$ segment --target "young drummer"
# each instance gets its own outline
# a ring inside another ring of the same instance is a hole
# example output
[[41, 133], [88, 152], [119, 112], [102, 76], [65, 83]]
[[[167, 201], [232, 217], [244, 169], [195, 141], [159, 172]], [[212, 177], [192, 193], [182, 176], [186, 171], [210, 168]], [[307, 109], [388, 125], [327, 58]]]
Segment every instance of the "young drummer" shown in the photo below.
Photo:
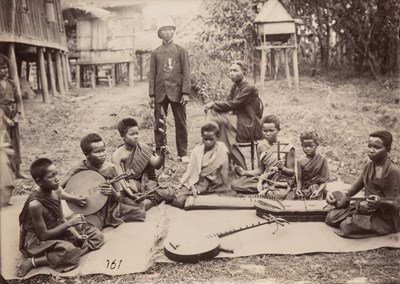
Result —
[[[370, 134], [368, 144], [368, 156], [371, 161], [365, 166], [357, 180], [352, 185], [349, 189], [343, 192], [328, 192], [326, 198], [328, 203], [340, 208], [332, 209], [328, 214], [325, 222], [329, 225], [340, 228], [338, 234], [344, 237], [361, 238], [399, 232], [400, 228], [399, 202], [400, 196], [400, 169], [391, 162], [389, 155], [392, 142], [392, 136], [390, 132], [386, 131], [377, 131]], [[366, 200], [351, 203], [347, 202], [348, 198], [353, 196], [359, 192], [364, 187]], [[386, 198], [394, 198], [394, 200], [383, 200]]]
[[316, 153], [319, 143], [319, 138], [317, 133], [313, 131], [307, 131], [302, 133], [300, 137], [302, 147], [305, 155], [302, 159], [298, 160], [298, 179], [296, 192], [297, 198], [316, 199], [320, 200], [325, 199], [326, 191], [326, 184], [329, 179], [329, 175], [328, 162], [326, 158], [320, 154]]
[[[154, 190], [157, 185], [155, 169], [159, 169], [164, 161], [167, 150], [165, 146], [162, 146], [160, 150], [161, 156], [155, 156], [150, 148], [146, 144], [139, 142], [139, 129], [137, 121], [132, 118], [125, 118], [118, 123], [118, 131], [124, 143], [112, 154], [112, 163], [117, 167], [118, 171], [123, 172], [129, 169], [133, 170], [134, 174], [128, 179], [129, 185], [127, 186], [124, 182], [122, 185], [125, 198], [124, 201], [128, 204], [132, 204], [133, 200], [136, 199], [136, 193], [142, 193], [145, 191]], [[155, 200], [147, 200], [146, 205], [146, 209], [154, 205]], [[147, 176], [147, 181], [142, 188], [143, 176]]]
[[64, 218], [61, 206], [58, 173], [56, 167], [51, 160], [44, 158], [40, 158], [33, 162], [30, 168], [32, 177], [40, 188], [29, 195], [19, 216], [20, 228], [20, 247], [23, 257], [17, 267], [17, 276], [22, 277], [25, 275], [33, 268], [43, 266], [48, 266], [57, 271], [62, 272], [68, 271], [78, 266], [79, 262], [80, 256], [92, 250], [100, 248], [104, 242], [103, 234], [97, 229], [86, 223], [85, 217], [81, 215], [73, 215], [68, 220]]
[[[111, 185], [105, 183], [100, 186], [100, 192], [108, 197], [106, 204], [97, 212], [91, 215], [87, 215], [86, 218], [88, 222], [100, 230], [108, 226], [116, 227], [125, 222], [144, 221], [145, 217], [144, 203], [138, 203], [134, 206], [121, 203], [121, 187], [120, 182], [116, 182]], [[67, 175], [60, 185], [64, 188], [67, 184], [70, 178], [81, 171], [92, 170], [97, 172], [107, 179], [111, 179], [119, 174], [114, 165], [105, 161], [106, 157], [105, 151], [106, 149], [105, 143], [99, 135], [95, 133], [91, 133], [82, 138], [80, 145], [86, 159], [73, 168]]]
[[[172, 205], [181, 208], [193, 205], [195, 198], [198, 194], [220, 194], [233, 195], [236, 193], [230, 189], [230, 181], [228, 175], [229, 164], [228, 157], [228, 150], [223, 142], [217, 141], [220, 133], [218, 125], [214, 122], [207, 122], [201, 127], [202, 144], [195, 146], [190, 156], [188, 167], [181, 179], [181, 186], [170, 199], [172, 199]], [[169, 192], [163, 195], [161, 191], [159, 195], [167, 196]]]

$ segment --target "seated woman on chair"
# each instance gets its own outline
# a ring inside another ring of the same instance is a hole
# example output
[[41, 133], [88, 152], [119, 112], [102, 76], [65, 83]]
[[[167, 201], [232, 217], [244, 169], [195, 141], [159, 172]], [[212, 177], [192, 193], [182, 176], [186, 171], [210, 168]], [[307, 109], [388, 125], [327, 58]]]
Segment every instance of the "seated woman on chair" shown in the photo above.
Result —
[[[246, 168], [245, 160], [238, 147], [238, 143], [252, 142], [263, 138], [261, 127], [261, 119], [263, 111], [263, 104], [259, 96], [256, 88], [244, 78], [247, 68], [247, 64], [242, 61], [234, 61], [231, 65], [228, 76], [234, 83], [231, 89], [228, 99], [225, 101], [219, 101], [211, 102], [205, 105], [205, 111], [213, 110], [214, 117], [212, 118], [219, 126], [221, 133], [219, 140], [225, 143], [230, 152], [231, 160], [237, 165]], [[227, 114], [232, 111], [235, 116]]]

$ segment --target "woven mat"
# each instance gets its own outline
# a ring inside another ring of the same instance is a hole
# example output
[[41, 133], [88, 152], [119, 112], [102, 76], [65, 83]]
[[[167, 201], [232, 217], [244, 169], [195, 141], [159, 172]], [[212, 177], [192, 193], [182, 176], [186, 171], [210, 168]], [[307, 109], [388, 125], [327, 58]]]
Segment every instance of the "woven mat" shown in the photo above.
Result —
[[[219, 239], [222, 248], [227, 249], [234, 250], [234, 253], [228, 253], [222, 252], [216, 257], [237, 257], [266, 254], [301, 254], [323, 252], [352, 252], [369, 250], [383, 247], [400, 248], [400, 233], [383, 236], [364, 239], [348, 239], [340, 237], [335, 233], [335, 229], [330, 227], [322, 222], [305, 222], [301, 223], [291, 223], [282, 227], [277, 228], [276, 224], [269, 224], [242, 231]], [[196, 236], [203, 236], [214, 233], [219, 233], [253, 224], [264, 220], [255, 214], [255, 210], [201, 210], [185, 211], [171, 207], [167, 208], [169, 223], [168, 237], [179, 236], [188, 236], [188, 238], [196, 238]], [[170, 262], [165, 256], [161, 256], [155, 261], [160, 262]]]
[[[50, 274], [55, 275], [70, 276], [92, 274], [101, 274], [116, 275], [141, 272], [145, 271], [151, 264], [154, 258], [154, 249], [159, 238], [160, 230], [160, 218], [163, 206], [149, 209], [145, 222], [130, 223], [126, 223], [116, 228], [106, 228], [104, 231], [105, 239], [105, 243], [101, 249], [89, 253], [81, 258], [79, 267], [67, 273], [58, 273], [51, 269], [46, 267], [31, 270], [24, 278], [28, 278], [37, 274]], [[1, 275], [6, 279], [17, 279], [15, 272], [16, 257], [19, 253], [18, 249], [19, 235], [18, 216], [27, 197], [28, 196], [16, 196], [11, 200], [14, 205], [0, 209], [0, 224], [1, 232], [0, 236], [1, 248]], [[63, 203], [63, 209], [66, 215], [71, 213], [65, 203]]]

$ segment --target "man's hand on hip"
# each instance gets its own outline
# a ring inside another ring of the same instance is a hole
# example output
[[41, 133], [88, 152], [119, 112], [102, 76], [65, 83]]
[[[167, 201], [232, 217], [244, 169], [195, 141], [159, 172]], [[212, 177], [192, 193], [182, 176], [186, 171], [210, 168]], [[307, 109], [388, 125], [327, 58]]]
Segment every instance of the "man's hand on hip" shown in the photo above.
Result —
[[151, 109], [154, 109], [155, 104], [155, 100], [154, 97], [150, 97], [149, 105]]

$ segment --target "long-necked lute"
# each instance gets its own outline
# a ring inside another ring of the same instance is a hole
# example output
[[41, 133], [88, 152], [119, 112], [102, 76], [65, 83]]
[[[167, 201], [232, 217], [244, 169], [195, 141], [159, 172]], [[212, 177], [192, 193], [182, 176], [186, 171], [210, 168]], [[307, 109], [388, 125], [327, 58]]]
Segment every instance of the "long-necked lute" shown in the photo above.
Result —
[[211, 259], [218, 255], [220, 251], [233, 252], [232, 250], [228, 250], [220, 248], [220, 238], [245, 230], [268, 224], [275, 223], [282, 226], [287, 223], [285, 220], [279, 219], [271, 215], [264, 215], [263, 218], [266, 221], [260, 222], [224, 232], [201, 236], [196, 235], [195, 237], [189, 238], [185, 235], [181, 235], [175, 238], [168, 237], [164, 243], [164, 251], [166, 256], [173, 261], [182, 262], [195, 263], [204, 260]]
[[125, 173], [115, 177], [109, 180], [107, 180], [99, 173], [93, 170], [86, 170], [78, 173], [72, 176], [69, 180], [65, 188], [65, 191], [71, 194], [76, 195], [80, 195], [86, 197], [86, 205], [82, 207], [78, 206], [71, 202], [67, 201], [68, 207], [75, 213], [86, 215], [90, 215], [97, 212], [104, 206], [107, 201], [108, 196], [105, 195], [100, 192], [100, 185], [105, 183], [107, 184], [111, 184], [132, 175], [132, 171], [128, 171]]

